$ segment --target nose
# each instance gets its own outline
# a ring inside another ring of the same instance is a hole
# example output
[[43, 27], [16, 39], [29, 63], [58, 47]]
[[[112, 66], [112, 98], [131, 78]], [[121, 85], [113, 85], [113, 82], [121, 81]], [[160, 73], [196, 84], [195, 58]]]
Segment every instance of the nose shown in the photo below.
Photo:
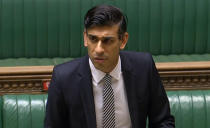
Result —
[[100, 41], [96, 44], [95, 51], [97, 55], [102, 55], [104, 53], [104, 49], [102, 45], [102, 42]]

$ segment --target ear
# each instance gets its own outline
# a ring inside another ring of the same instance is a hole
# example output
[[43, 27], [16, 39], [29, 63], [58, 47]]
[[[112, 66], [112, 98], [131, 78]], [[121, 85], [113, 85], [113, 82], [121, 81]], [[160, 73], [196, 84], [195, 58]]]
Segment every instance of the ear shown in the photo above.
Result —
[[84, 46], [87, 47], [88, 46], [87, 42], [88, 40], [87, 41], [87, 37], [88, 39], [87, 34], [85, 29], [83, 33], [84, 42]]
[[123, 35], [121, 46], [120, 45], [120, 50], [123, 50], [125, 47], [127, 43], [129, 35], [128, 32], [125, 32], [124, 37]]

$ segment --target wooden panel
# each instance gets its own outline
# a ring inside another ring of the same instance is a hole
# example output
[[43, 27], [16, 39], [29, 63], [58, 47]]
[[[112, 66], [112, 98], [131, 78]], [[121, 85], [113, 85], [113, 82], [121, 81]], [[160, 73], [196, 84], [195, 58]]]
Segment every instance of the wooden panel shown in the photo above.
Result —
[[46, 93], [46, 84], [50, 81], [53, 68], [53, 66], [24, 66], [20, 67], [0, 67], [0, 95], [4, 94], [13, 93]]
[[[210, 89], [210, 61], [206, 62], [185, 62], [163, 63], [156, 63], [156, 65], [163, 83], [164, 87], [168, 90], [182, 90], [205, 89]], [[20, 67], [0, 67], [0, 95], [8, 93], [46, 93], [50, 81], [53, 68], [53, 66], [24, 66]]]
[[156, 66], [159, 71], [165, 71], [169, 70], [167, 71], [175, 70], [179, 71], [180, 70], [199, 70], [210, 69], [210, 61], [201, 61], [197, 62], [170, 62], [156, 63]]
[[168, 90], [185, 90], [204, 89], [210, 89], [210, 62], [208, 61], [204, 61], [206, 62], [179, 62], [161, 63], [156, 63], [157, 68], [161, 77], [163, 84], [167, 91]]

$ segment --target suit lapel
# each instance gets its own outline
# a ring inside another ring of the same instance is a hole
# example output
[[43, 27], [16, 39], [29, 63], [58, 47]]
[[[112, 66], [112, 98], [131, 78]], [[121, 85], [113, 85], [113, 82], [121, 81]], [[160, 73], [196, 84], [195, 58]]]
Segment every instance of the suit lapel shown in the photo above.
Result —
[[90, 128], [96, 128], [96, 120], [95, 109], [94, 100], [92, 84], [92, 78], [90, 69], [88, 60], [88, 56], [86, 56], [82, 61], [80, 65], [79, 73], [80, 79], [80, 83], [79, 85], [81, 89], [81, 97], [83, 105], [83, 107], [85, 114], [87, 123], [87, 127]]
[[132, 71], [133, 70], [129, 60], [124, 55], [122, 52], [120, 53], [121, 61], [122, 71], [125, 84], [126, 91], [127, 95], [128, 103], [129, 110], [132, 124], [132, 127], [134, 128], [138, 127], [138, 120], [137, 113], [138, 111], [137, 104], [138, 106], [135, 92], [135, 76]]

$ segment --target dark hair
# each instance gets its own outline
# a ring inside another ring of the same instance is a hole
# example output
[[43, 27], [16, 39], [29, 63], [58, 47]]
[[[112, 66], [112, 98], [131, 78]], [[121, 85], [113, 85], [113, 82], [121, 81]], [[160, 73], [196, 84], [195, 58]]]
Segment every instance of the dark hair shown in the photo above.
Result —
[[119, 29], [118, 31], [119, 39], [122, 39], [123, 35], [127, 30], [127, 17], [124, 15], [123, 14], [120, 9], [110, 5], [99, 5], [92, 8], [87, 12], [85, 16], [84, 21], [85, 30], [87, 30], [92, 27], [99, 26], [112, 26], [118, 24], [119, 24]]

